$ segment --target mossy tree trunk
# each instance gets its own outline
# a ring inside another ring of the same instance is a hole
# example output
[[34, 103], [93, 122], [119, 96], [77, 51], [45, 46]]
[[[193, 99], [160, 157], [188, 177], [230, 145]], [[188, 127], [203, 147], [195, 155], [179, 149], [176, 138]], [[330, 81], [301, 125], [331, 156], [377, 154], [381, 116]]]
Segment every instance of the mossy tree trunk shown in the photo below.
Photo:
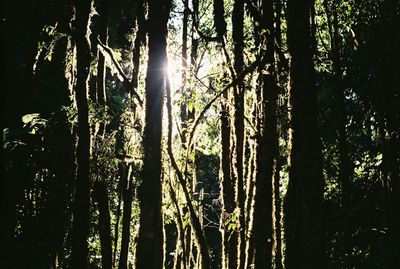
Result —
[[264, 25], [263, 29], [267, 29], [262, 34], [261, 52], [264, 56], [266, 60], [266, 65], [261, 67], [262, 95], [262, 114], [261, 123], [259, 127], [259, 137], [257, 148], [257, 158], [255, 200], [254, 223], [255, 256], [254, 260], [255, 268], [272, 268], [273, 219], [272, 213], [273, 195], [274, 169], [274, 163], [277, 153], [277, 98], [278, 94], [275, 79], [275, 67], [274, 20], [273, 0], [266, 0], [262, 2], [263, 19]]
[[[238, 237], [238, 268], [243, 269], [245, 261], [245, 254], [246, 240], [245, 236], [246, 232], [245, 215], [244, 209], [245, 209], [244, 171], [243, 166], [245, 129], [244, 128], [244, 109], [245, 105], [244, 94], [244, 83], [241, 83], [234, 88], [234, 131], [235, 151], [234, 156], [235, 184], [235, 195], [238, 217], [237, 229]], [[232, 15], [232, 34], [234, 58], [234, 69], [236, 74], [242, 73], [244, 66], [243, 52], [244, 48], [244, 0], [235, 0], [234, 3]]]
[[314, 1], [304, 0], [288, 0], [287, 7], [288, 39], [289, 51], [291, 55], [290, 80], [290, 91], [292, 135], [289, 180], [285, 209], [286, 269], [324, 268], [324, 236], [322, 219], [323, 211], [323, 189], [324, 183], [322, 171], [322, 160], [321, 143], [318, 130], [317, 117], [317, 90], [315, 84], [315, 78], [313, 62], [310, 22], [310, 8]]
[[76, 46], [76, 66], [77, 73], [75, 91], [76, 102], [78, 113], [78, 142], [76, 152], [77, 166], [73, 220], [72, 242], [71, 263], [71, 268], [81, 269], [87, 268], [88, 252], [89, 216], [90, 192], [90, 182], [89, 178], [90, 168], [90, 136], [88, 108], [87, 99], [89, 71], [91, 58], [90, 51], [89, 33], [88, 29], [89, 25], [91, 6], [91, 0], [83, 0], [81, 1], [74, 1], [75, 13], [75, 28], [73, 33]]
[[169, 10], [171, 3], [168, 1], [161, 2], [154, 0], [149, 1], [148, 45], [149, 49], [148, 56], [148, 66], [146, 80], [146, 92], [145, 121], [143, 142], [144, 154], [143, 180], [141, 184], [139, 192], [140, 206], [141, 211], [140, 216], [140, 225], [137, 244], [136, 255], [136, 268], [143, 268], [154, 269], [163, 267], [163, 226], [161, 208], [162, 197], [161, 192], [161, 146], [162, 124], [162, 108], [165, 85], [165, 76], [164, 72], [166, 60], [167, 30], [167, 23], [169, 16]]

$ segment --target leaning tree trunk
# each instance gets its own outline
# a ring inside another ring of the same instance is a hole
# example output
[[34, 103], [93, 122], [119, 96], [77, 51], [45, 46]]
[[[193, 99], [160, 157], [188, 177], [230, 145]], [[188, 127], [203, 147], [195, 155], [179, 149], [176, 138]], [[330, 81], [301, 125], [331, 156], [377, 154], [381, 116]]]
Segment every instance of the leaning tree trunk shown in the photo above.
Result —
[[146, 96], [145, 119], [144, 136], [143, 141], [144, 153], [143, 181], [140, 187], [140, 225], [137, 244], [136, 261], [136, 268], [146, 268], [150, 269], [163, 267], [163, 228], [161, 208], [161, 145], [162, 123], [162, 107], [165, 84], [164, 73], [164, 66], [166, 59], [166, 52], [167, 22], [169, 15], [169, 1], [160, 2], [155, 0], [149, 0], [149, 13], [148, 34], [149, 40], [148, 65], [146, 81]]
[[310, 26], [310, 5], [314, 2], [307, 0], [288, 0], [287, 8], [288, 36], [289, 51], [291, 55], [290, 84], [291, 112], [292, 133], [291, 164], [289, 176], [289, 183], [286, 198], [285, 225], [286, 249], [286, 269], [319, 268], [324, 268], [323, 256], [324, 252], [324, 234], [322, 225], [322, 214], [323, 184], [321, 141], [318, 133], [317, 114], [317, 94], [312, 56], [312, 46]]
[[266, 66], [261, 69], [261, 79], [263, 84], [262, 105], [263, 103], [260, 133], [261, 137], [258, 141], [257, 149], [256, 184], [254, 220], [254, 230], [255, 268], [272, 268], [273, 217], [272, 216], [272, 205], [274, 173], [274, 162], [277, 150], [277, 98], [278, 94], [275, 79], [275, 63], [274, 58], [275, 54], [274, 37], [274, 19], [273, 0], [265, 0], [262, 5], [263, 15], [263, 20], [265, 24], [264, 42], [260, 44], [263, 47], [262, 52], [266, 60]]
[[74, 5], [76, 14], [75, 21], [75, 28], [73, 32], [76, 44], [76, 52], [77, 74], [75, 90], [76, 102], [78, 113], [78, 142], [76, 152], [77, 163], [76, 186], [74, 206], [74, 212], [72, 236], [71, 268], [82, 269], [87, 268], [88, 248], [87, 240], [89, 231], [89, 214], [90, 192], [90, 182], [89, 178], [90, 164], [90, 132], [88, 118], [88, 107], [87, 100], [88, 82], [91, 56], [90, 55], [90, 47], [88, 26], [90, 18], [91, 0], [83, 0], [79, 1], [74, 1]]
[[[166, 84], [167, 109], [168, 115], [168, 129], [167, 150], [173, 169], [174, 169], [179, 182], [182, 188], [183, 192], [187, 205], [188, 212], [190, 217], [191, 223], [195, 237], [195, 241], [198, 251], [198, 257], [197, 261], [201, 263], [201, 268], [206, 269], [211, 268], [211, 262], [209, 254], [207, 241], [202, 227], [201, 218], [197, 215], [186, 184], [186, 180], [183, 174], [179, 168], [172, 151], [172, 124], [173, 126], [172, 117], [171, 92], [169, 80], [167, 77]], [[185, 247], [191, 247], [191, 245]]]

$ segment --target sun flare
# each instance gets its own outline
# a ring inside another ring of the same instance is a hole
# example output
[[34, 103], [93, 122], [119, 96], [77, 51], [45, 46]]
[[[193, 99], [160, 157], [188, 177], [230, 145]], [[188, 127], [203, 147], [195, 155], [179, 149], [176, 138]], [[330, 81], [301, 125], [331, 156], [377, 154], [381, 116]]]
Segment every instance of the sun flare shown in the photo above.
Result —
[[182, 64], [180, 60], [172, 55], [169, 55], [168, 60], [168, 62], [166, 66], [166, 72], [168, 76], [170, 84], [171, 90], [171, 94], [174, 95], [182, 86]]

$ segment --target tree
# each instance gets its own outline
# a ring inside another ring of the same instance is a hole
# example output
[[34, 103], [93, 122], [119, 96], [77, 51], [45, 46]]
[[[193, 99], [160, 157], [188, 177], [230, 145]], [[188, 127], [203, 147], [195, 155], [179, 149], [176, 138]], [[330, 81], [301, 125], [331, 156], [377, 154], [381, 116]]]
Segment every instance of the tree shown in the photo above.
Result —
[[91, 0], [74, 2], [75, 12], [75, 25], [74, 36], [76, 45], [77, 71], [76, 85], [75, 88], [76, 102], [78, 113], [78, 142], [76, 151], [77, 163], [76, 181], [74, 211], [74, 215], [72, 245], [72, 268], [87, 268], [88, 252], [88, 244], [87, 242], [89, 230], [90, 183], [89, 179], [90, 167], [90, 140], [89, 117], [87, 98], [89, 71], [91, 58], [90, 51], [90, 45], [88, 37], [88, 28], [91, 10]]
[[107, 186], [104, 181], [97, 181], [94, 186], [96, 199], [98, 204], [99, 216], [99, 227], [101, 246], [102, 268], [107, 269], [112, 268], [112, 251], [111, 228], [109, 200], [109, 196], [108, 193]]
[[165, 84], [164, 72], [166, 57], [166, 51], [167, 23], [169, 16], [170, 3], [165, 1], [161, 4], [157, 1], [153, 0], [149, 2], [149, 23], [148, 34], [149, 40], [148, 65], [146, 81], [146, 103], [145, 114], [144, 139], [143, 143], [144, 149], [144, 156], [143, 179], [140, 189], [140, 206], [141, 210], [139, 231], [136, 255], [137, 259], [136, 264], [136, 268], [162, 268], [163, 264], [163, 229], [161, 209], [161, 143], [162, 121], [162, 107]]
[[[105, 104], [106, 99], [105, 84], [105, 70], [106, 72], [105, 56], [101, 53], [98, 54], [97, 77], [97, 101], [101, 104]], [[106, 45], [108, 44], [108, 23], [109, 1], [107, 0], [102, 0], [99, 4], [98, 12], [100, 17], [99, 20], [99, 38], [102, 43]]]
[[277, 146], [278, 142], [277, 133], [277, 99], [278, 95], [277, 86], [275, 80], [275, 71], [274, 18], [274, 14], [273, 1], [263, 1], [262, 7], [263, 13], [263, 22], [265, 23], [263, 37], [261, 44], [261, 53], [266, 59], [266, 64], [260, 68], [262, 87], [261, 103], [262, 103], [260, 122], [258, 127], [259, 137], [257, 144], [257, 160], [254, 221], [255, 258], [254, 263], [256, 268], [272, 268], [272, 254], [273, 232], [272, 204], [274, 175], [274, 171], [277, 159]]
[[225, 103], [228, 98], [228, 94], [226, 92], [223, 96], [226, 101], [221, 101], [221, 136], [221, 159], [220, 166], [221, 176], [222, 206], [223, 204], [221, 221], [222, 231], [222, 268], [235, 268], [237, 255], [237, 245], [236, 243], [237, 237], [234, 233], [236, 232], [231, 227], [233, 214], [235, 214], [235, 208], [234, 189], [231, 171], [231, 161], [230, 138], [231, 131], [229, 115], [229, 107]]
[[291, 55], [290, 80], [291, 124], [292, 133], [289, 182], [286, 198], [285, 227], [286, 249], [286, 268], [324, 268], [324, 236], [322, 219], [323, 215], [322, 199], [324, 182], [322, 173], [321, 144], [318, 131], [317, 114], [317, 89], [315, 85], [315, 78], [312, 53], [312, 44], [310, 26], [310, 10], [312, 1], [306, 1], [288, 0], [287, 15], [288, 31], [287, 35], [289, 51]]
[[122, 227], [121, 242], [121, 246], [119, 260], [118, 269], [124, 269], [128, 268], [128, 262], [129, 246], [131, 235], [131, 228], [132, 206], [133, 192], [134, 188], [133, 181], [133, 176], [130, 168], [125, 165], [121, 165], [120, 170], [121, 168], [121, 179], [120, 177], [121, 182], [123, 206]]
[[[235, 198], [238, 211], [238, 225], [237, 229], [238, 233], [238, 268], [240, 269], [244, 268], [246, 240], [245, 238], [246, 230], [244, 206], [245, 201], [244, 178], [243, 160], [244, 156], [244, 138], [245, 134], [244, 125], [244, 110], [245, 106], [244, 91], [244, 85], [241, 83], [234, 88], [234, 131], [235, 151], [234, 155], [235, 183]], [[243, 56], [244, 44], [244, 0], [235, 0], [234, 2], [232, 16], [232, 37], [234, 56], [234, 70], [236, 74], [243, 72], [244, 62]]]
[[399, 2], [395, 1], [355, 0], [350, 1], [252, 0], [114, 1], [112, 7], [109, 0], [57, 1], [38, 0], [30, 3], [16, 0], [5, 2], [0, 21], [4, 25], [3, 74], [2, 146], [1, 151], [2, 184], [1, 261], [4, 268], [127, 268], [131, 267], [176, 269], [201, 268], [283, 268], [283, 260], [288, 268], [395, 268], [399, 238], [399, 152], [400, 122], [398, 69], [400, 38]]

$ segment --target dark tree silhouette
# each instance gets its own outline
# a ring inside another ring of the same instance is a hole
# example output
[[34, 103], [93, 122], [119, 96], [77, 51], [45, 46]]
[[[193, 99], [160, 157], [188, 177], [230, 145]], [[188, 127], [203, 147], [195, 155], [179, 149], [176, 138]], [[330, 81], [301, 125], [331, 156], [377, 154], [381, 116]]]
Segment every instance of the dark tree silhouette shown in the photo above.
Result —
[[90, 186], [89, 176], [90, 168], [90, 137], [89, 120], [87, 98], [89, 71], [91, 58], [90, 51], [90, 45], [88, 37], [88, 26], [90, 18], [91, 4], [91, 0], [84, 1], [74, 1], [75, 13], [75, 22], [74, 38], [76, 45], [77, 76], [75, 90], [76, 101], [78, 112], [78, 142], [76, 151], [77, 167], [73, 223], [72, 252], [71, 250], [72, 268], [87, 268], [88, 254], [88, 244], [87, 242], [89, 230], [89, 218]]
[[310, 9], [313, 2], [309, 1], [289, 0], [287, 4], [288, 39], [289, 51], [291, 55], [290, 80], [290, 96], [292, 133], [289, 182], [286, 199], [285, 227], [286, 247], [286, 269], [317, 268], [324, 268], [324, 234], [322, 224], [322, 204], [323, 186], [321, 144], [317, 124], [317, 90], [315, 84], [315, 77], [312, 56], [312, 44], [310, 26]]
[[146, 81], [146, 98], [144, 136], [144, 156], [143, 181], [139, 189], [141, 211], [139, 232], [137, 245], [136, 260], [136, 268], [162, 268], [163, 264], [163, 227], [161, 211], [161, 144], [162, 122], [162, 108], [165, 84], [164, 71], [166, 60], [166, 53], [167, 21], [169, 17], [170, 1], [164, 1], [163, 3], [153, 0], [149, 2], [148, 45], [149, 49], [148, 58], [148, 65]]
[[278, 94], [277, 87], [275, 80], [275, 69], [274, 20], [273, 0], [270, 1], [263, 1], [262, 9], [263, 11], [263, 20], [265, 24], [265, 31], [263, 37], [263, 41], [261, 44], [261, 53], [266, 59], [266, 65], [261, 67], [261, 74], [260, 79], [262, 82], [262, 101], [261, 116], [259, 128], [260, 138], [257, 144], [257, 160], [254, 221], [254, 241], [255, 259], [254, 263], [256, 268], [272, 268], [272, 252], [273, 236], [272, 229], [273, 225], [272, 218], [272, 205], [274, 174], [274, 161], [276, 161], [277, 151], [277, 98]]

